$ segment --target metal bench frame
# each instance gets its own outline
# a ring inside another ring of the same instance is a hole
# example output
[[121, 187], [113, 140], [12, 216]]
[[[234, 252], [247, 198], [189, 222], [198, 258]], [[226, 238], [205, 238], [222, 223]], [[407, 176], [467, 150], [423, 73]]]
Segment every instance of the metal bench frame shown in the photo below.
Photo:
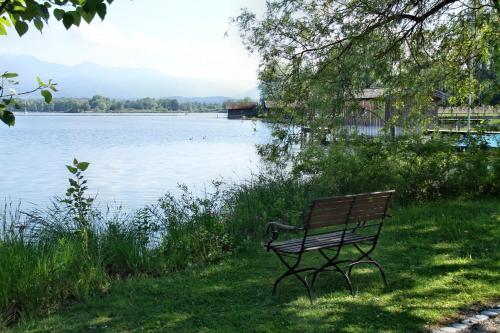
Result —
[[[265, 246], [268, 252], [272, 250], [287, 269], [274, 283], [273, 290], [274, 295], [280, 282], [285, 278], [293, 275], [303, 284], [311, 301], [312, 299], [311, 293], [319, 273], [330, 269], [339, 273], [343, 276], [352, 296], [353, 292], [351, 279], [350, 279], [353, 267], [360, 264], [374, 264], [379, 270], [387, 287], [387, 280], [383, 269], [379, 263], [370, 256], [377, 244], [384, 220], [387, 216], [387, 210], [390, 199], [395, 191], [383, 191], [336, 197], [324, 198], [313, 200], [308, 211], [305, 215], [303, 227], [288, 225], [280, 221], [268, 222], [266, 231], [271, 237]], [[318, 251], [326, 261], [321, 267], [307, 267], [299, 268], [302, 257], [307, 252], [314, 252]], [[357, 258], [338, 260], [342, 248], [347, 245], [352, 245], [360, 254]], [[295, 232], [303, 233], [303, 237], [276, 242], [280, 231]], [[312, 272], [312, 278], [309, 285], [306, 278], [301, 276], [302, 272]], [[348, 264], [343, 270], [339, 265]], [[293, 258], [287, 261], [284, 257]], [[327, 251], [333, 252], [329, 255]]]

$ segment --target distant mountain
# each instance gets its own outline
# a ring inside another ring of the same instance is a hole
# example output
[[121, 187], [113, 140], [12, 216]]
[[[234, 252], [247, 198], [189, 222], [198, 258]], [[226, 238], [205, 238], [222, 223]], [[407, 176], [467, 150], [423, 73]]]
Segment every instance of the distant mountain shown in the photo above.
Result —
[[175, 96], [169, 96], [168, 98], [172, 99], [176, 99], [180, 103], [194, 102], [201, 103], [205, 103], [209, 104], [212, 103], [221, 104], [228, 100], [233, 98], [231, 98], [223, 96], [219, 96], [199, 97], [195, 97]]
[[[91, 97], [95, 95], [102, 95], [110, 98], [127, 99], [150, 97], [156, 98], [174, 96], [181, 102], [189, 101], [198, 102], [204, 101], [208, 103], [214, 102], [221, 103], [229, 98], [220, 96], [221, 92], [233, 98], [245, 97], [246, 92], [241, 92], [220, 84], [203, 80], [172, 77], [151, 69], [125, 68], [117, 68], [107, 67], [87, 62], [72, 66], [68, 66], [42, 61], [32, 56], [18, 55], [0, 55], [0, 72], [8, 70], [20, 74], [19, 85], [16, 90], [21, 91], [34, 88], [36, 75], [45, 80], [52, 79], [57, 82], [59, 91], [56, 97]], [[200, 96], [214, 96], [212, 97], [198, 97]]]

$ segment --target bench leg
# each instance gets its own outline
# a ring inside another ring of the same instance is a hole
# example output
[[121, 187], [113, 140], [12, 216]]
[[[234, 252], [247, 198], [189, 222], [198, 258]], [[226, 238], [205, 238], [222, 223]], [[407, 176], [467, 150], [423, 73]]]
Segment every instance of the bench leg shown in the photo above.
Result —
[[323, 257], [327, 260], [327, 263], [326, 263], [319, 268], [315, 270], [315, 271], [312, 278], [311, 284], [311, 288], [314, 288], [314, 286], [317, 276], [320, 272], [325, 271], [330, 267], [332, 267], [334, 271], [341, 273], [345, 280], [348, 286], [351, 295], [353, 295], [353, 290], [351, 281], [347, 273], [344, 271], [338, 266], [338, 262], [335, 261], [339, 255], [340, 253], [340, 248], [339, 248], [333, 258], [328, 257], [324, 252], [325, 251], [319, 250], [319, 251]]
[[378, 268], [380, 272], [385, 285], [386, 286], [388, 286], [388, 283], [386, 278], [385, 273], [383, 269], [379, 263], [377, 261], [373, 260], [370, 257], [370, 260], [366, 260], [356, 261], [349, 265], [348, 274], [350, 277], [352, 269], [355, 265], [362, 264], [370, 264], [374, 265]]
[[[348, 275], [351, 276], [352, 270], [352, 269], [355, 265], [362, 264], [371, 264], [376, 266], [379, 270], [382, 276], [385, 286], [389, 285], [388, 284], [384, 270], [378, 262], [370, 257], [369, 254], [374, 250], [375, 246], [375, 244], [367, 251], [366, 252], [361, 249], [357, 244], [353, 244], [359, 252], [363, 253], [360, 257], [350, 264], [348, 266]], [[362, 260], [366, 258], [369, 260]]]
[[301, 253], [296, 259], [296, 262], [292, 265], [287, 262], [278, 251], [273, 250], [276, 254], [280, 260], [288, 269], [288, 270], [277, 279], [274, 284], [272, 294], [275, 295], [278, 286], [281, 281], [286, 277], [293, 275], [303, 284], [306, 289], [309, 298], [312, 302], [310, 286], [308, 284], [305, 279], [300, 276], [299, 273], [307, 271], [314, 270], [314, 268], [308, 268], [296, 269], [300, 262], [302, 255]]

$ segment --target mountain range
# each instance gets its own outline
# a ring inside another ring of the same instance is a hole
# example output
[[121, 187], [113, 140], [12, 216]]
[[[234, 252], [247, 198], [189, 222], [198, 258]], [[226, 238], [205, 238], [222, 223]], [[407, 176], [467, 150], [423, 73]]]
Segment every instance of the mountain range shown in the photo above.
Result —
[[258, 99], [258, 89], [247, 91], [229, 91], [229, 96], [221, 96], [220, 91], [228, 92], [227, 86], [201, 79], [192, 79], [173, 77], [152, 69], [106, 67], [94, 63], [86, 62], [73, 66], [69, 66], [43, 61], [31, 56], [21, 55], [11, 55], [5, 54], [0, 56], [0, 71], [14, 72], [19, 74], [17, 91], [24, 91], [32, 89], [36, 84], [35, 77], [39, 77], [43, 80], [53, 79], [57, 84], [58, 91], [55, 97], [90, 97], [98, 95], [119, 99], [131, 99], [149, 97], [159, 98], [163, 97], [176, 98], [181, 102], [192, 102], [221, 103], [230, 98], [240, 98], [249, 97]]

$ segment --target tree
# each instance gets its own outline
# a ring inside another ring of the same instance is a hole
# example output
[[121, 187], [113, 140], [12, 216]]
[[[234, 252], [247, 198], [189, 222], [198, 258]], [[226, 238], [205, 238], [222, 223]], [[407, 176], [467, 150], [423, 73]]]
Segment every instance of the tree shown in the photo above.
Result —
[[107, 111], [109, 108], [111, 104], [111, 100], [109, 98], [98, 95], [95, 95], [88, 101], [90, 108], [95, 110], [102, 111]]
[[[438, 89], [450, 95], [449, 103], [464, 104], [470, 99], [475, 103], [481, 103], [480, 96], [499, 90], [498, 75], [493, 75], [497, 79], [480, 81], [476, 72], [480, 67], [490, 72], [498, 70], [500, 34], [498, 27], [500, 9], [499, 0], [427, 0], [423, 1], [397, 0], [314, 0], [310, 1], [290, 0], [273, 0], [268, 2], [266, 13], [262, 19], [245, 9], [234, 19], [249, 51], [259, 53], [261, 60], [259, 75], [263, 97], [274, 101], [279, 107], [279, 111], [270, 114], [282, 123], [306, 124], [312, 128], [323, 126], [336, 126], [342, 113], [353, 108], [352, 98], [363, 89], [373, 87], [384, 87], [393, 100], [398, 112], [416, 116], [407, 118], [424, 122], [431, 103], [431, 97]], [[290, 140], [289, 132], [277, 130], [279, 136]]]
[[[79, 26], [82, 18], [89, 24], [97, 14], [101, 19], [105, 18], [107, 11], [107, 7], [114, 0], [47, 0], [43, 1], [31, 0], [0, 0], [0, 35], [6, 35], [9, 29], [13, 27], [19, 36], [23, 36], [29, 29], [31, 25], [41, 32], [52, 16], [58, 21], [62, 23], [67, 30], [72, 26]], [[0, 120], [9, 126], [13, 126], [15, 123], [14, 113], [7, 109], [11, 106], [16, 106], [15, 97], [18, 95], [23, 95], [39, 91], [48, 104], [52, 99], [52, 92], [57, 91], [56, 84], [51, 81], [45, 82], [37, 77], [37, 84], [31, 91], [17, 92], [13, 89], [17, 84], [16, 78], [18, 74], [7, 71], [0, 75], [0, 98], [2, 98], [0, 105]]]

